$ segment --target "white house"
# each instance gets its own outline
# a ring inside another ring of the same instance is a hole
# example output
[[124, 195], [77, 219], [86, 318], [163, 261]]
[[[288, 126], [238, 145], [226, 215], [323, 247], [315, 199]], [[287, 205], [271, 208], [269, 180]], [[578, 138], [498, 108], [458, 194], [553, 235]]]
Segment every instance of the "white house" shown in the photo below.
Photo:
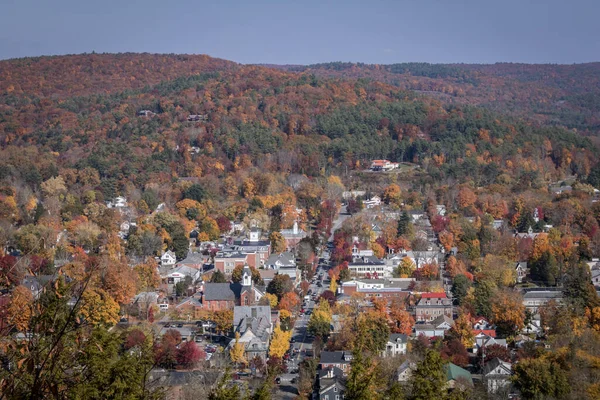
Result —
[[125, 197], [119, 196], [117, 197], [111, 201], [107, 202], [107, 207], [110, 208], [122, 208], [127, 207], [127, 200]]
[[453, 319], [445, 315], [441, 315], [429, 323], [419, 323], [415, 324], [414, 328], [414, 332], [415, 336], [423, 335], [430, 338], [433, 337], [443, 337], [446, 331], [450, 329], [453, 324]]
[[483, 379], [486, 384], [488, 393], [495, 393], [502, 389], [506, 389], [510, 387], [510, 377], [512, 373], [512, 364], [504, 361], [498, 358], [496, 358], [486, 363], [483, 369]]
[[385, 350], [381, 353], [382, 357], [394, 357], [398, 355], [406, 354], [407, 350], [408, 337], [404, 334], [400, 334], [392, 333], [387, 341]]
[[363, 201], [363, 205], [364, 205], [366, 209], [370, 209], [378, 206], [381, 205], [381, 198], [378, 196], [374, 196], [367, 200]]
[[161, 257], [161, 265], [164, 266], [174, 266], [177, 260], [176, 261], [176, 256], [174, 252], [169, 250], [164, 253]]

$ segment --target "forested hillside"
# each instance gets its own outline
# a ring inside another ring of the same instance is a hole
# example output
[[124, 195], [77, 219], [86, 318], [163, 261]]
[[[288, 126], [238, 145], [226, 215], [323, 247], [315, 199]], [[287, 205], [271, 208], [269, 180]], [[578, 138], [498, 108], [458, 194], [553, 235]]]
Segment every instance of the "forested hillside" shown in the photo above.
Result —
[[[593, 148], [579, 136], [560, 128], [539, 127], [469, 106], [455, 106], [373, 81], [329, 80], [307, 73], [299, 74], [252, 66], [241, 66], [203, 56], [160, 56], [124, 54], [120, 55], [89, 55], [1, 61], [0, 142], [3, 148], [2, 167], [4, 177], [19, 175], [20, 180], [36, 185], [55, 174], [61, 168], [92, 168], [99, 172], [107, 197], [122, 192], [129, 182], [141, 187], [151, 182], [163, 182], [173, 176], [186, 177], [224, 176], [239, 167], [241, 161], [263, 167], [268, 171], [298, 172], [316, 176], [331, 168], [364, 166], [375, 157], [422, 163], [435, 169], [433, 176], [468, 176], [491, 183], [504, 172], [518, 180], [526, 174], [534, 185], [564, 173], [586, 176], [593, 162]], [[453, 67], [449, 67], [438, 74], [467, 79]], [[187, 122], [189, 114], [207, 114], [207, 122]], [[153, 116], [137, 116], [139, 110], [150, 110]], [[199, 153], [190, 153], [190, 146], [200, 147]], [[436, 75], [428, 69], [421, 74]]]
[[493, 65], [408, 63], [385, 65], [374, 65], [336, 62], [304, 66], [275, 66], [285, 70], [306, 72], [325, 77], [337, 77], [370, 79], [391, 84], [401, 88], [413, 90], [438, 98], [447, 103], [479, 105], [498, 112], [507, 113], [537, 121], [576, 129], [585, 134], [599, 135], [600, 131], [600, 63], [566, 65], [497, 63]]
[[[249, 363], [232, 330], [233, 302], [229, 308], [208, 308], [204, 283], [226, 284], [228, 276], [215, 265], [218, 249], [245, 242], [242, 233], [264, 232], [251, 244], [277, 255], [287, 250], [284, 234], [304, 232], [291, 259], [298, 262], [297, 290], [288, 275], [271, 275], [264, 299], [276, 310], [286, 331], [294, 325], [327, 242], [331, 248], [330, 282], [311, 318], [321, 347], [356, 353], [347, 390], [355, 398], [403, 399], [404, 388], [379, 359], [391, 331], [411, 334], [415, 320], [409, 314], [421, 292], [452, 291], [459, 320], [445, 340], [414, 339], [413, 355], [420, 364], [406, 398], [485, 398], [469, 389], [463, 397], [446, 396], [442, 358], [466, 367], [470, 360], [465, 347], [472, 345], [471, 317], [486, 317], [516, 351], [503, 357], [520, 361], [513, 382], [529, 398], [598, 398], [600, 369], [600, 299], [593, 287], [587, 263], [600, 256], [600, 154], [592, 139], [568, 127], [596, 133], [597, 65], [569, 66], [478, 66], [412, 64], [388, 66], [334, 64], [286, 69], [241, 65], [204, 56], [131, 54], [91, 54], [0, 61], [0, 347], [0, 390], [10, 398], [165, 398], [148, 377], [157, 368], [189, 370], [209, 356], [170, 331], [166, 320], [194, 322], [232, 340], [227, 363], [238, 368]], [[354, 250], [367, 251], [378, 259], [406, 252], [425, 254], [431, 246], [441, 259], [418, 266], [405, 257], [393, 266], [393, 276], [413, 279], [398, 308], [376, 298], [365, 313], [353, 310], [365, 298], [347, 306], [335, 305], [337, 288], [349, 279]], [[564, 291], [564, 302], [543, 310], [537, 339], [517, 350], [515, 342], [534, 317], [526, 310], [519, 290], [534, 287]], [[277, 328], [263, 388], [269, 392], [289, 347], [290, 335]], [[316, 372], [315, 358], [298, 373], [300, 394], [309, 397]], [[262, 259], [253, 266], [237, 265], [229, 275], [260, 284]], [[329, 340], [333, 312], [348, 316], [346, 327]], [[133, 303], [137, 295], [159, 295], [167, 308]], [[439, 384], [420, 385], [430, 375], [424, 366], [433, 353]], [[560, 100], [569, 105], [567, 114], [543, 114]], [[352, 216], [334, 228], [343, 200]], [[190, 275], [176, 282], [171, 274], [176, 265], [186, 267]], [[389, 172], [371, 168], [372, 160], [394, 167]], [[528, 366], [554, 385], [539, 385]], [[518, 282], [515, 265], [530, 265]], [[580, 111], [581, 126], [567, 121]], [[371, 344], [361, 338], [378, 336]], [[368, 373], [367, 387], [359, 382]], [[362, 212], [368, 202], [376, 207]], [[122, 320], [124, 329], [112, 329]]]

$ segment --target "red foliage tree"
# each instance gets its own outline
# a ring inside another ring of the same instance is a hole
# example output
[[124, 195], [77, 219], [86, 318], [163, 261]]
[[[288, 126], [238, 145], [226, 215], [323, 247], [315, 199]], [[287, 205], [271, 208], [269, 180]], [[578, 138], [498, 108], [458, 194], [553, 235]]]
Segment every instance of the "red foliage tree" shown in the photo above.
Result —
[[[483, 347], [483, 349], [485, 356], [484, 363], [490, 361], [496, 358], [500, 358], [502, 360], [506, 362], [511, 362], [511, 354], [508, 348], [501, 345], [495, 344], [491, 344], [493, 345]], [[478, 351], [478, 357], [481, 358], [482, 352], [482, 347]]]
[[466, 349], [462, 343], [459, 339], [452, 339], [443, 346], [441, 353], [442, 357], [461, 367], [466, 367], [469, 363], [469, 355]]
[[223, 216], [220, 216], [216, 218], [216, 220], [219, 230], [222, 234], [227, 233], [231, 230], [231, 222], [227, 217]]
[[176, 356], [177, 363], [181, 366], [185, 368], [189, 368], [199, 361], [205, 359], [206, 355], [204, 351], [200, 348], [192, 341], [188, 341], [183, 344], [180, 347], [177, 351]]
[[133, 329], [135, 330], [130, 331], [127, 336], [124, 345], [126, 350], [134, 347], [139, 346], [145, 342], [146, 336], [142, 331], [138, 329]]
[[329, 290], [325, 290], [319, 297], [319, 301], [320, 299], [324, 299], [328, 301], [331, 307], [332, 306], [334, 305], [336, 301], [336, 297], [334, 293]]

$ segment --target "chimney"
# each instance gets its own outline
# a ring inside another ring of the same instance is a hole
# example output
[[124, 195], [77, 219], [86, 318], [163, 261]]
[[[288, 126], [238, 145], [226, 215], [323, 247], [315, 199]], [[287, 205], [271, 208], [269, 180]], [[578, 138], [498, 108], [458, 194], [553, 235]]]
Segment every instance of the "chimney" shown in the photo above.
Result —
[[293, 227], [293, 234], [296, 235], [298, 234], [298, 225], [297, 221], [295, 221]]

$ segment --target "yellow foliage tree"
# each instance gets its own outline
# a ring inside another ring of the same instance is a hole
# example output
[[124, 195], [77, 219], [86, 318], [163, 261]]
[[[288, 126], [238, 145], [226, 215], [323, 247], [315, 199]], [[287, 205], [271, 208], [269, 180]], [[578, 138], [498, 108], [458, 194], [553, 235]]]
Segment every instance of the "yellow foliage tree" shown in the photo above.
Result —
[[454, 324], [450, 330], [449, 335], [455, 337], [461, 341], [465, 348], [472, 348], [474, 344], [474, 336], [470, 319], [470, 315], [462, 312], [454, 322]]
[[32, 309], [33, 297], [29, 289], [21, 285], [14, 289], [7, 311], [7, 321], [9, 326], [13, 326], [20, 331], [25, 331], [29, 328], [29, 323], [32, 313]]
[[88, 289], [83, 293], [82, 298], [81, 314], [83, 318], [93, 325], [113, 325], [117, 323], [120, 309], [117, 303], [105, 290], [95, 288], [97, 289]]
[[406, 278], [411, 277], [416, 268], [416, 266], [410, 257], [404, 257], [401, 261], [397, 268], [397, 275], [402, 278]]
[[337, 283], [335, 279], [332, 279], [330, 283], [329, 290], [335, 294], [337, 289]]
[[267, 299], [268, 303], [272, 309], [276, 307], [278, 303], [278, 299], [276, 295], [275, 294], [267, 293], [263, 296]]
[[234, 344], [231, 348], [229, 353], [231, 361], [239, 365], [243, 365], [247, 364], [247, 360], [245, 354], [245, 348], [244, 344], [239, 342], [240, 336], [239, 332], [235, 332], [235, 340]]
[[269, 349], [269, 355], [272, 357], [282, 358], [286, 352], [289, 348], [290, 340], [292, 336], [292, 331], [284, 331], [278, 326], [276, 326], [273, 333], [273, 337]]

